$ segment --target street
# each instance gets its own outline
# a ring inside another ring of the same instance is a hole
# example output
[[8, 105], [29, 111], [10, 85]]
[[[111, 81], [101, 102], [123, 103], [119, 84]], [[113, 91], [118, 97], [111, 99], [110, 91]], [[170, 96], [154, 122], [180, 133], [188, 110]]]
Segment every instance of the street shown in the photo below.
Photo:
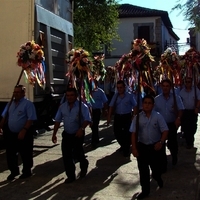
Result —
[[[1, 162], [0, 169], [1, 174], [0, 179], [0, 199], [17, 200], [17, 199], [44, 200], [48, 199], [61, 200], [111, 200], [115, 199], [120, 200], [130, 200], [135, 199], [135, 197], [140, 190], [139, 177], [136, 159], [132, 155], [130, 160], [125, 159], [118, 150], [119, 146], [114, 137], [112, 130], [112, 126], [105, 126], [106, 121], [102, 120], [100, 124], [100, 136], [101, 140], [98, 148], [92, 149], [90, 145], [91, 131], [89, 127], [86, 130], [86, 134], [84, 146], [87, 157], [89, 161], [89, 167], [87, 177], [77, 180], [71, 184], [63, 184], [66, 178], [62, 161], [61, 148], [61, 138], [62, 126], [59, 130], [57, 144], [52, 144], [51, 139], [52, 131], [47, 132], [38, 135], [34, 142], [34, 161], [33, 176], [24, 180], [16, 178], [13, 182], [8, 182], [6, 179], [10, 172], [7, 169], [6, 158], [4, 148], [0, 152], [0, 158]], [[178, 163], [175, 167], [171, 165], [171, 157], [168, 150], [168, 171], [163, 175], [164, 187], [158, 190], [157, 184], [153, 179], [151, 182], [151, 191], [150, 196], [146, 199], [155, 200], [159, 199], [164, 200], [189, 200], [199, 200], [200, 178], [199, 174], [200, 168], [200, 143], [199, 126], [196, 135], [194, 149], [186, 149], [185, 140], [178, 135], [179, 146]], [[77, 162], [77, 177], [80, 170], [79, 165]]]

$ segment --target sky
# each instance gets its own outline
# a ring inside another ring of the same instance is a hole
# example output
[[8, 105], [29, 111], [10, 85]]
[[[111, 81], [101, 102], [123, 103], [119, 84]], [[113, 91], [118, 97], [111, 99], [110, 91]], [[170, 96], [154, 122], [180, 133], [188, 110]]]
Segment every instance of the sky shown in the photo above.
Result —
[[143, 7], [160, 10], [167, 11], [171, 22], [173, 26], [173, 30], [177, 35], [177, 36], [181, 39], [177, 42], [182, 44], [186, 43], [187, 39], [185, 38], [189, 38], [188, 29], [189, 27], [190, 29], [189, 22], [190, 21], [186, 21], [185, 22], [184, 17], [181, 13], [179, 16], [179, 10], [176, 10], [171, 12], [171, 10], [176, 4], [177, 0], [119, 0], [119, 3], [122, 4], [128, 3], [129, 4], [137, 6]]

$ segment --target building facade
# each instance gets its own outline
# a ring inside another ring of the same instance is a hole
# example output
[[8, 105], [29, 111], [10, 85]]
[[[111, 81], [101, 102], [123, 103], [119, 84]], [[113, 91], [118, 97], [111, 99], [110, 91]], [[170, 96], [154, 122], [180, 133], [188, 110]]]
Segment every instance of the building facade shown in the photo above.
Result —
[[173, 27], [169, 18], [167, 11], [158, 10], [140, 7], [128, 4], [122, 4], [119, 8], [119, 22], [118, 33], [121, 39], [120, 41], [113, 41], [112, 48], [115, 49], [111, 52], [105, 51], [105, 66], [111, 65], [112, 67], [118, 59], [119, 60], [123, 54], [129, 53], [132, 47], [132, 43], [134, 39], [138, 38], [140, 39], [144, 38], [147, 42], [151, 48], [151, 54], [154, 56], [159, 57], [164, 51], [167, 47], [175, 47], [177, 50], [179, 37], [174, 33], [172, 29]]

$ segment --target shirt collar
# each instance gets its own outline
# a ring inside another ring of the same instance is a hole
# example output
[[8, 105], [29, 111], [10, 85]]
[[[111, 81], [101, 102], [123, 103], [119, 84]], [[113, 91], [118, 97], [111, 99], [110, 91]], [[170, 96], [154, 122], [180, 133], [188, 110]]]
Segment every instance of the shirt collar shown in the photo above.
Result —
[[[167, 99], [169, 99], [171, 97], [172, 93], [170, 91], [168, 98]], [[163, 95], [163, 91], [161, 94], [162, 95], [164, 99], [166, 99], [165, 96]]]

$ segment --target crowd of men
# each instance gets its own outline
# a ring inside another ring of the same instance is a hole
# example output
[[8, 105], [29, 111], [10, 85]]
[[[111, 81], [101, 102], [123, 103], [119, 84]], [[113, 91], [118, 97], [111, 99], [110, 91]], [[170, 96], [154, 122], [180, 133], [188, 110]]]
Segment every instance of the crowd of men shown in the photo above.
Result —
[[[79, 175], [80, 178], [86, 176], [88, 169], [89, 162], [86, 158], [83, 146], [86, 126], [90, 126], [92, 131], [91, 144], [94, 149], [99, 145], [99, 132], [98, 128], [102, 113], [106, 113], [108, 126], [113, 120], [113, 131], [116, 139], [119, 145], [119, 151], [121, 151], [126, 160], [132, 154], [137, 160], [140, 178], [141, 192], [136, 198], [142, 199], [148, 196], [150, 192], [150, 168], [152, 173], [152, 177], [157, 181], [159, 187], [163, 188], [162, 174], [167, 171], [167, 166], [168, 162], [166, 154], [166, 146], [169, 150], [172, 158], [172, 165], [176, 165], [178, 161], [178, 150], [177, 131], [180, 126], [187, 145], [186, 148], [191, 149], [194, 145], [194, 138], [197, 128], [197, 123], [200, 106], [200, 90], [194, 85], [194, 81], [191, 77], [186, 77], [182, 86], [179, 90], [174, 89], [172, 82], [168, 79], [164, 79], [159, 86], [162, 90], [154, 97], [148, 94], [141, 98], [136, 98], [137, 95], [127, 90], [125, 82], [120, 79], [116, 85], [116, 91], [110, 93], [104, 92], [104, 88], [99, 88], [99, 83], [95, 80], [95, 86], [91, 94], [94, 101], [88, 103], [81, 100], [75, 88], [68, 88], [60, 106], [55, 117], [55, 123], [52, 136], [52, 142], [56, 144], [57, 140], [56, 135], [62, 121], [64, 125], [64, 129], [62, 133], [62, 141], [61, 148], [64, 166], [67, 178], [64, 182], [68, 184], [73, 182], [77, 179], [75, 171], [75, 160], [79, 161], [81, 171]], [[4, 136], [6, 143], [6, 151], [8, 167], [11, 173], [7, 178], [8, 181], [12, 181], [20, 174], [17, 159], [18, 153], [22, 156], [23, 168], [20, 178], [22, 179], [30, 177], [32, 173], [31, 169], [33, 165], [33, 122], [37, 119], [34, 105], [25, 96], [25, 87], [22, 85], [17, 85], [14, 90], [13, 99], [5, 108], [2, 114], [2, 119], [0, 125], [0, 129]]]

